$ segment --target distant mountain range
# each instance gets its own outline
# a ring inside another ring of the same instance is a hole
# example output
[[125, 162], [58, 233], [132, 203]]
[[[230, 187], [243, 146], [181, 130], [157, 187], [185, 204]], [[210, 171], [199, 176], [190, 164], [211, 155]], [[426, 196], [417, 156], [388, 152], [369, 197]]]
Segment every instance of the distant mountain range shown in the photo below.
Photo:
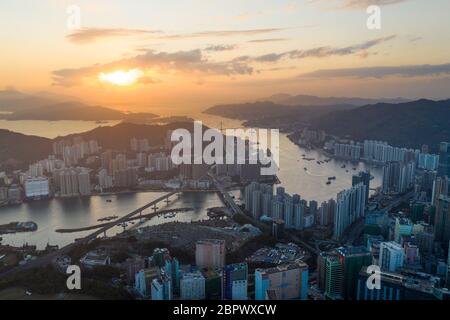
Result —
[[147, 125], [124, 122], [118, 124], [114, 126], [103, 126], [83, 133], [70, 135], [53, 139], [31, 136], [0, 129], [0, 171], [6, 168], [24, 168], [35, 161], [47, 158], [52, 152], [52, 146], [53, 142], [65, 139], [71, 139], [76, 136], [80, 136], [86, 141], [93, 139], [98, 141], [99, 145], [104, 149], [125, 150], [129, 147], [131, 138], [135, 137], [140, 139], [147, 138], [151, 146], [155, 146], [163, 144], [168, 130], [174, 130], [180, 128], [185, 128], [192, 131], [194, 122], [188, 121], [186, 122], [174, 122], [164, 125]]
[[[394, 99], [395, 103], [378, 103], [361, 106], [355, 105], [358, 101], [363, 102], [368, 99], [354, 98], [321, 98], [306, 96], [309, 103], [315, 103], [329, 102], [333, 99], [337, 102], [347, 102], [347, 104], [304, 106], [300, 105], [294, 106], [282, 105], [269, 101], [230, 105], [222, 105], [211, 107], [203, 112], [207, 113], [245, 121], [245, 125], [255, 127], [277, 128], [289, 132], [294, 132], [308, 126], [317, 129], [322, 129], [328, 133], [344, 138], [349, 138], [359, 141], [366, 139], [373, 139], [382, 140], [398, 146], [418, 147], [423, 144], [427, 144], [434, 150], [440, 141], [450, 141], [450, 100], [435, 101], [423, 99], [415, 101], [399, 102], [405, 99]], [[276, 101], [285, 101], [286, 95], [274, 96]]]
[[450, 141], [450, 100], [435, 101], [422, 99], [420, 100], [397, 104], [382, 103], [360, 107], [349, 111], [340, 111], [332, 112], [318, 118], [311, 122], [312, 127], [325, 130], [328, 133], [357, 140], [372, 139], [387, 141], [394, 145], [413, 147], [418, 147], [423, 144], [428, 144], [431, 148], [436, 149], [439, 142], [444, 141]]
[[91, 106], [78, 101], [74, 98], [55, 95], [47, 93], [40, 93], [36, 95], [32, 95], [13, 90], [0, 91], [0, 109], [3, 113], [0, 114], [0, 119], [13, 120], [47, 120], [51, 121], [62, 120], [83, 120], [87, 121], [110, 120], [126, 120], [131, 118], [148, 119], [156, 118], [157, 115], [150, 113], [139, 113], [141, 114], [126, 113], [106, 107], [98, 106]]
[[332, 105], [306, 106], [300, 105], [294, 106], [277, 104], [270, 101], [263, 101], [259, 102], [247, 103], [241, 104], [219, 105], [206, 109], [204, 113], [235, 119], [243, 120], [247, 126], [271, 127], [276, 126], [281, 129], [287, 129], [297, 125], [305, 125], [313, 119], [324, 115], [330, 112], [338, 110], [350, 110], [357, 107], [353, 105]]
[[385, 98], [373, 99], [353, 97], [320, 97], [309, 95], [299, 95], [281, 94], [277, 94], [266, 98], [260, 99], [257, 101], [269, 101], [273, 102], [277, 104], [293, 106], [303, 105], [304, 106], [316, 106], [339, 105], [347, 105], [362, 106], [370, 104], [381, 103], [401, 103], [411, 101], [407, 99], [401, 98]]

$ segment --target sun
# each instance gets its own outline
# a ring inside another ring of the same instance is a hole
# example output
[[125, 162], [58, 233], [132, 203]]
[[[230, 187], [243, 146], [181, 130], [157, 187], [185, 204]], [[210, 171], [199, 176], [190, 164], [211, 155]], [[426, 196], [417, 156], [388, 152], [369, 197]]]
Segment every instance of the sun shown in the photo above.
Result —
[[104, 82], [108, 82], [115, 85], [122, 86], [128, 86], [133, 84], [143, 75], [142, 71], [136, 68], [137, 69], [131, 69], [127, 71], [119, 70], [113, 72], [107, 73], [100, 73], [98, 77], [100, 81]]

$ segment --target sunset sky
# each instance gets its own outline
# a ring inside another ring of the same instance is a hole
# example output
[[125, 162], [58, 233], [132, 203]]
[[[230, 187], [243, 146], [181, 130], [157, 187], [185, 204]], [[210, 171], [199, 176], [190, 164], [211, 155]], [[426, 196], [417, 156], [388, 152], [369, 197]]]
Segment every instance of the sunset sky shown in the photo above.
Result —
[[[0, 37], [2, 44], [0, 54], [0, 88], [14, 88], [26, 92], [47, 91], [77, 97], [87, 102], [128, 110], [189, 110], [193, 108], [204, 108], [214, 104], [245, 101], [281, 93], [339, 96], [429, 98], [448, 98], [450, 94], [450, 0], [226, 0], [167, 0], [163, 1], [143, 0], [0, 0]], [[368, 30], [366, 7], [371, 4], [382, 5], [382, 30]], [[69, 29], [67, 7], [77, 5], [81, 10], [81, 30]]]

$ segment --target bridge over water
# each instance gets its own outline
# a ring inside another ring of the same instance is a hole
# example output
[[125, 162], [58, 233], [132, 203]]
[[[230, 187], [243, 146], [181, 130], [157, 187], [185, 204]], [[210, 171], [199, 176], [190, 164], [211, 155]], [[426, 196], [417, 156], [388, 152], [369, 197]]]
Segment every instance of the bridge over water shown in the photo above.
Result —
[[169, 202], [170, 197], [180, 192], [181, 191], [177, 190], [166, 194], [133, 211], [125, 215], [114, 221], [106, 223], [96, 231], [70, 244], [63, 247], [58, 250], [37, 258], [36, 260], [33, 260], [24, 265], [15, 267], [0, 274], [0, 278], [11, 276], [18, 272], [29, 270], [35, 268], [42, 267], [51, 264], [57, 257], [68, 254], [71, 250], [80, 245], [86, 244], [95, 239], [100, 235], [106, 233], [106, 231], [118, 225], [127, 221], [136, 215], [141, 214], [145, 210], [152, 207], [156, 212], [156, 204], [163, 201]]

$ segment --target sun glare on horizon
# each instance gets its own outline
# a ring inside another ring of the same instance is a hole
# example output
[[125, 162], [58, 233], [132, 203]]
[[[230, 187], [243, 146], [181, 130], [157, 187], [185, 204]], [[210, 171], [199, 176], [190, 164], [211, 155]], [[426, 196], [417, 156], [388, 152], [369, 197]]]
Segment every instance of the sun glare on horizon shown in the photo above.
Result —
[[122, 86], [126, 86], [131, 85], [137, 82], [138, 79], [142, 76], [143, 76], [143, 72], [137, 68], [133, 69], [131, 69], [127, 71], [119, 70], [113, 72], [107, 73], [100, 73], [98, 77], [100, 81], [104, 82], [108, 82], [115, 85]]

